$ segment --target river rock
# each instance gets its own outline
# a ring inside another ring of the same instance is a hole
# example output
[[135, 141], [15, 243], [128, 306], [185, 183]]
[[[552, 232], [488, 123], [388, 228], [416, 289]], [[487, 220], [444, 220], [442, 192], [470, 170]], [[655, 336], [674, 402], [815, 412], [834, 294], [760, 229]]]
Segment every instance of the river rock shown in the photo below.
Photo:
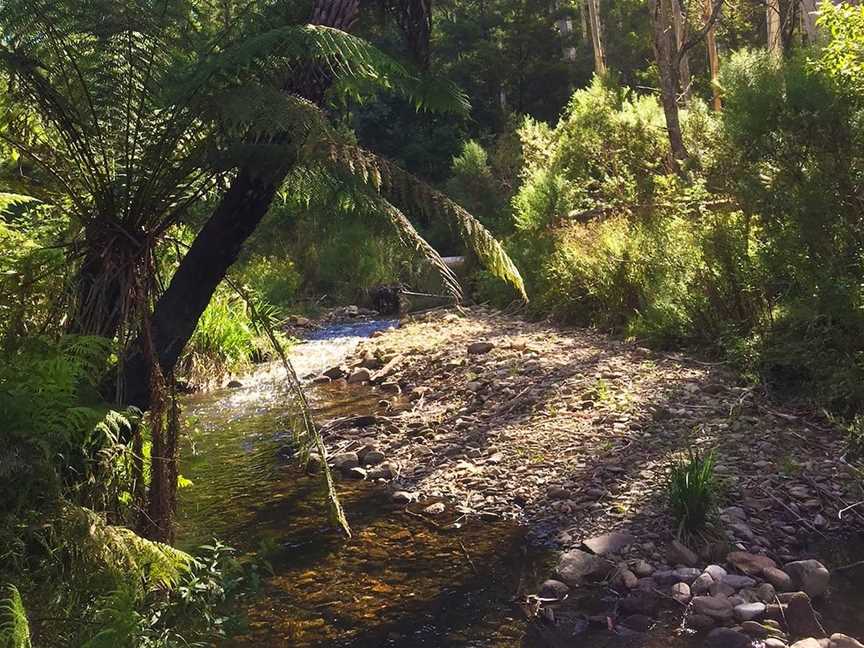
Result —
[[346, 471], [359, 466], [359, 459], [356, 452], [344, 452], [333, 455], [330, 460], [331, 465], [335, 468]]
[[633, 571], [637, 576], [641, 578], [650, 576], [655, 571], [652, 565], [646, 561], [640, 558], [633, 567]]
[[736, 590], [755, 586], [756, 582], [753, 578], [746, 576], [741, 576], [733, 574], [728, 574], [723, 577], [721, 582], [732, 587]]
[[733, 610], [735, 619], [740, 622], [756, 620], [760, 618], [764, 615], [766, 607], [764, 603], [758, 602], [746, 603], [735, 606]]
[[792, 595], [786, 608], [785, 613], [786, 621], [789, 632], [793, 637], [825, 637], [814, 611], [812, 607], [810, 598], [805, 592], [799, 592]]
[[619, 573], [618, 578], [619, 582], [627, 589], [635, 589], [638, 585], [638, 579], [632, 571], [628, 569], [624, 569]]
[[369, 450], [362, 455], [361, 460], [362, 464], [368, 466], [375, 466], [380, 464], [384, 461], [385, 457], [384, 453], [380, 451], [376, 450]]
[[841, 633], [836, 633], [831, 635], [830, 640], [830, 648], [864, 648], [864, 644], [861, 643], [853, 638]]
[[752, 648], [752, 640], [746, 635], [733, 629], [725, 628], [716, 628], [708, 634], [703, 644], [704, 648]]
[[612, 564], [600, 557], [583, 551], [579, 549], [573, 549], [561, 555], [558, 565], [557, 571], [562, 580], [570, 586], [578, 585], [583, 580], [599, 580], [608, 576], [612, 568]]
[[709, 574], [713, 580], [717, 581], [721, 581], [723, 577], [727, 575], [727, 571], [722, 567], [716, 564], [712, 564], [707, 566], [704, 570], [704, 573]]
[[384, 462], [369, 470], [368, 475], [368, 479], [372, 480], [379, 479], [390, 480], [395, 478], [396, 474], [396, 470], [393, 464], [389, 462]]
[[709, 630], [715, 627], [716, 622], [711, 616], [695, 613], [687, 616], [687, 623], [690, 628], [697, 630]]
[[442, 514], [445, 510], [445, 504], [442, 502], [436, 502], [428, 506], [423, 509], [423, 512], [429, 515], [436, 516]]
[[710, 595], [714, 597], [727, 597], [735, 594], [735, 589], [731, 586], [721, 581], [714, 581], [709, 588]]
[[655, 621], [650, 616], [642, 614], [635, 614], [626, 617], [621, 621], [621, 625], [630, 630], [633, 630], [639, 632], [647, 632], [651, 628]]
[[702, 573], [694, 580], [691, 586], [692, 593], [695, 595], [701, 595], [709, 592], [710, 587], [714, 582], [714, 581], [710, 574]]
[[756, 588], [755, 592], [756, 600], [760, 601], [767, 604], [774, 602], [776, 594], [775, 588], [769, 583], [762, 583]]
[[619, 607], [623, 612], [633, 614], [643, 614], [648, 616], [652, 616], [656, 614], [660, 607], [660, 600], [658, 595], [652, 591], [635, 590], [626, 597], [619, 601]]
[[807, 638], [794, 642], [790, 648], [822, 648], [820, 641], [814, 638]]
[[667, 552], [671, 563], [676, 564], [681, 564], [690, 567], [694, 567], [699, 563], [699, 559], [695, 552], [694, 552], [685, 545], [677, 540], [673, 540], [670, 544]]
[[368, 369], [360, 367], [352, 371], [350, 375], [348, 376], [347, 381], [350, 384], [357, 384], [367, 382], [371, 379], [371, 373]]
[[693, 582], [700, 574], [700, 570], [690, 567], [681, 567], [674, 570], [674, 574], [677, 581], [689, 584]]
[[793, 587], [800, 589], [808, 594], [812, 599], [823, 595], [827, 590], [830, 578], [830, 574], [826, 567], [818, 561], [810, 559], [787, 563], [784, 568], [787, 574], [790, 576]]
[[733, 607], [727, 598], [719, 596], [699, 596], [692, 599], [691, 604], [694, 613], [698, 614], [702, 614], [723, 622], [732, 620], [733, 616]]
[[778, 568], [767, 568], [763, 570], [763, 577], [778, 591], [783, 592], [790, 591], [793, 587], [791, 577], [784, 571]]
[[749, 620], [741, 622], [741, 629], [748, 635], [757, 639], [764, 639], [768, 637], [770, 633], [769, 628], [755, 621]]
[[324, 371], [322, 375], [333, 380], [345, 377], [346, 373], [342, 367], [338, 366], [334, 366]]
[[353, 467], [345, 471], [346, 476], [352, 479], [365, 480], [367, 477], [367, 472], [364, 468], [358, 467]]
[[240, 381], [236, 380], [232, 380], [227, 383], [227, 387], [231, 389], [236, 389], [241, 388], [244, 386], [243, 385]]
[[750, 576], [758, 576], [763, 573], [764, 569], [777, 567], [776, 563], [769, 557], [741, 551], [736, 551], [727, 555], [727, 562], [733, 565], [740, 571]]
[[631, 534], [618, 532], [613, 532], [585, 540], [582, 544], [584, 548], [593, 553], [599, 555], [605, 555], [618, 553], [629, 546], [635, 541], [635, 537]]
[[568, 594], [570, 588], [564, 583], [560, 581], [552, 579], [544, 581], [540, 588], [538, 595], [541, 598], [563, 600]]
[[467, 353], [476, 355], [488, 353], [490, 351], [494, 348], [494, 344], [490, 342], [486, 341], [478, 341], [472, 343], [468, 345], [467, 349]]
[[685, 582], [680, 582], [673, 585], [671, 594], [674, 599], [681, 604], [686, 605], [691, 600], [692, 596], [690, 587]]
[[764, 644], [765, 648], [787, 648], [787, 643], [779, 638], [770, 637], [764, 640]]

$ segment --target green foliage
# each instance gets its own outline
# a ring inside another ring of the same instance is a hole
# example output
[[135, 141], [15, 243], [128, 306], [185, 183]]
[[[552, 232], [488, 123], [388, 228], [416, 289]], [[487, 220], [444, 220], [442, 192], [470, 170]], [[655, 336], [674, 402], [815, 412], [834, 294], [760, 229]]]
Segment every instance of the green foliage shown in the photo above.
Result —
[[715, 460], [713, 450], [703, 455], [691, 449], [686, 459], [679, 461], [673, 465], [667, 486], [667, 493], [672, 514], [680, 529], [691, 534], [703, 530], [707, 522], [716, 509], [718, 501], [718, 485], [714, 474]]
[[0, 601], [0, 648], [31, 648], [31, 639], [28, 619], [21, 595], [14, 585], [7, 588], [8, 597]]

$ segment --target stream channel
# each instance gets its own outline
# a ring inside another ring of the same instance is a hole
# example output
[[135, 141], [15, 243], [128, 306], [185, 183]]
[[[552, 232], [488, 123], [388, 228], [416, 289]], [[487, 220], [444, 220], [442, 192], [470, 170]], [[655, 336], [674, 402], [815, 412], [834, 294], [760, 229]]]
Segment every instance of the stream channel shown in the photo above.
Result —
[[[523, 529], [511, 521], [465, 520], [457, 531], [447, 531], [390, 503], [390, 490], [383, 484], [341, 480], [336, 483], [354, 535], [347, 539], [328, 524], [320, 478], [304, 475], [290, 458], [290, 401], [281, 369], [274, 364], [260, 367], [237, 388], [194, 394], [184, 400], [185, 433], [181, 471], [194, 485], [179, 492], [178, 537], [181, 547], [191, 550], [216, 538], [236, 548], [239, 555], [266, 557], [275, 572], [263, 579], [261, 590], [244, 609], [249, 629], [224, 645], [250, 647], [393, 648], [578, 646], [588, 648], [612, 646], [673, 647], [692, 645], [689, 640], [664, 633], [622, 638], [603, 630], [577, 634], [561, 643], [562, 636], [544, 636], [537, 623], [530, 626], [514, 599], [532, 591], [552, 572], [553, 552], [528, 545]], [[313, 375], [344, 360], [362, 339], [396, 322], [378, 321], [336, 325], [315, 331], [307, 341], [292, 348], [291, 358], [299, 376]], [[306, 384], [307, 395], [318, 423], [340, 416], [367, 414], [377, 411], [379, 396], [368, 387]], [[589, 614], [599, 605], [600, 592], [574, 593], [580, 611]], [[856, 614], [861, 611], [860, 585], [856, 589]]]

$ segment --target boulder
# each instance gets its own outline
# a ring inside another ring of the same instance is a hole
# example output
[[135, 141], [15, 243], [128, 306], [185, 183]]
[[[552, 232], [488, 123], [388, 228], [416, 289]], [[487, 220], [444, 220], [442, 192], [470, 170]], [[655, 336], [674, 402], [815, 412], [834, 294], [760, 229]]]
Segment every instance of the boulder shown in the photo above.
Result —
[[733, 612], [735, 619], [739, 622], [750, 621], [759, 619], [764, 616], [766, 608], [765, 604], [760, 602], [753, 603], [746, 603], [735, 606]]
[[820, 641], [814, 638], [807, 638], [794, 642], [790, 648], [822, 648]]
[[694, 613], [711, 617], [713, 619], [724, 622], [733, 620], [733, 607], [727, 598], [718, 596], [699, 596], [692, 599], [691, 604]]
[[362, 455], [361, 460], [362, 464], [368, 466], [373, 466], [381, 464], [384, 460], [385, 456], [383, 452], [376, 450], [370, 450]]
[[560, 581], [552, 579], [544, 581], [540, 588], [538, 595], [541, 598], [563, 600], [569, 592], [569, 587], [564, 583]]
[[333, 380], [345, 377], [346, 373], [344, 369], [339, 366], [335, 366], [323, 371], [322, 375]]
[[701, 614], [690, 614], [687, 618], [687, 625], [691, 628], [697, 630], [710, 630], [716, 625], [716, 621], [712, 617]]
[[827, 590], [830, 578], [830, 574], [827, 568], [818, 561], [811, 559], [791, 562], [785, 565], [784, 569], [791, 579], [792, 586], [805, 592], [812, 598], [822, 596]]
[[558, 574], [564, 582], [571, 586], [577, 585], [584, 580], [600, 580], [608, 576], [612, 569], [612, 564], [600, 557], [583, 551], [579, 549], [573, 549], [561, 555], [557, 569]]
[[732, 574], [728, 574], [721, 579], [721, 582], [737, 590], [745, 588], [750, 588], [756, 585], [756, 581], [752, 578], [747, 576], [743, 576]]
[[769, 557], [741, 551], [736, 551], [727, 555], [727, 561], [740, 571], [750, 576], [760, 576], [766, 568], [776, 568], [777, 564]]
[[627, 533], [614, 532], [585, 540], [582, 544], [584, 548], [593, 553], [599, 555], [605, 555], [618, 553], [632, 544], [635, 540], [634, 536]]
[[698, 569], [690, 567], [681, 567], [674, 570], [675, 579], [679, 582], [684, 582], [688, 584], [692, 583], [697, 578], [701, 575]]
[[710, 587], [714, 582], [714, 581], [710, 574], [703, 573], [692, 582], [691, 588], [693, 595], [701, 595], [709, 592]]
[[704, 573], [709, 574], [713, 580], [718, 581], [722, 580], [723, 577], [727, 575], [727, 571], [722, 567], [718, 565], [713, 564], [708, 566], [704, 569]]
[[820, 625], [817, 620], [815, 613], [812, 607], [810, 598], [805, 592], [798, 592], [791, 597], [785, 611], [786, 622], [789, 632], [792, 637], [825, 637], [824, 633]]
[[704, 648], [751, 648], [753, 644], [751, 638], [744, 634], [735, 630], [727, 628], [717, 628], [709, 632], [703, 644]]
[[841, 633], [836, 633], [831, 635], [830, 640], [830, 648], [864, 648], [864, 644], [861, 643], [853, 638]]
[[345, 475], [349, 478], [353, 479], [364, 480], [367, 478], [367, 472], [364, 468], [358, 467], [353, 467], [345, 471]]

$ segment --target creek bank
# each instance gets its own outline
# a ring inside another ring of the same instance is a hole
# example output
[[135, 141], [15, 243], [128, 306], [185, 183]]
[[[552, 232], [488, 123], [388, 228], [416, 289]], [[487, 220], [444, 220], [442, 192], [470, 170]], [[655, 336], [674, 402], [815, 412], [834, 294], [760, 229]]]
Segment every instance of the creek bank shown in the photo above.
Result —
[[[405, 322], [400, 329], [375, 334], [346, 362], [330, 368], [315, 380], [337, 389], [353, 384], [368, 384], [379, 392], [382, 415], [328, 424], [322, 431], [333, 453], [355, 453], [341, 470], [346, 476], [391, 481], [396, 503], [419, 503], [419, 514], [434, 517], [447, 509], [459, 519], [512, 517], [527, 526], [533, 542], [555, 546], [564, 552], [558, 570], [564, 585], [578, 587], [584, 578], [601, 578], [620, 590], [604, 623], [633, 629], [651, 625], [666, 602], [676, 605], [678, 621], [700, 630], [737, 622], [742, 637], [778, 641], [799, 639], [787, 626], [771, 630], [769, 613], [786, 613], [794, 600], [778, 601], [785, 590], [803, 589], [807, 600], [823, 596], [828, 571], [814, 565], [799, 567], [794, 563], [809, 558], [808, 545], [814, 537], [828, 538], [860, 529], [863, 518], [853, 507], [842, 519], [837, 514], [859, 500], [852, 468], [843, 460], [842, 435], [825, 420], [807, 412], [780, 410], [722, 365], [704, 363], [680, 354], [664, 354], [587, 330], [563, 330], [544, 323], [530, 323], [480, 308], [431, 314]], [[715, 448], [728, 503], [711, 530], [716, 540], [695, 553], [685, 546], [667, 544], [674, 528], [663, 497], [667, 469], [682, 448]], [[555, 603], [540, 600], [538, 618], [555, 617]], [[360, 458], [365, 451], [380, 459], [371, 474]]]

